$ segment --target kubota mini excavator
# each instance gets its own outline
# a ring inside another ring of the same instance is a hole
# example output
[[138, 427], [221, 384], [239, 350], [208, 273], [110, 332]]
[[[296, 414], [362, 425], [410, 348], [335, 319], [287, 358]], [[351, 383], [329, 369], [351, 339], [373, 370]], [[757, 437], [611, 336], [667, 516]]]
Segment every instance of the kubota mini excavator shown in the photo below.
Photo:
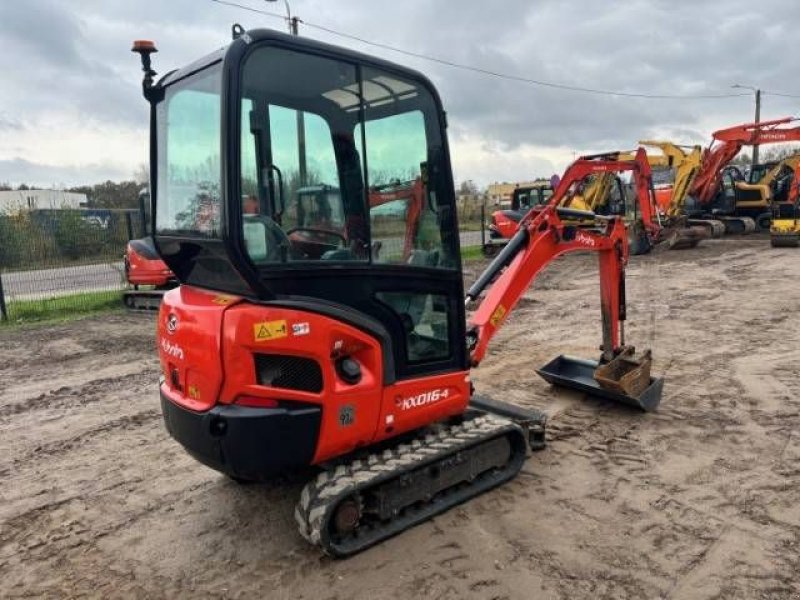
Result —
[[800, 127], [788, 127], [784, 126], [797, 120], [791, 116], [778, 119], [739, 125], [714, 132], [712, 145], [704, 152], [701, 167], [691, 187], [684, 209], [691, 216], [710, 216], [723, 222], [727, 233], [747, 233], [757, 230], [756, 219], [763, 215], [762, 224], [766, 223], [766, 216], [769, 212], [769, 205], [761, 196], [762, 190], [752, 188], [726, 168], [745, 145], [759, 145], [800, 141]]
[[[336, 557], [353, 554], [516, 476], [529, 447], [543, 446], [543, 421], [541, 413], [474, 394], [469, 371], [480, 364], [492, 339], [537, 274], [556, 257], [571, 252], [596, 252], [599, 258], [603, 350], [599, 362], [560, 356], [539, 371], [548, 381], [649, 410], [659, 403], [663, 381], [650, 376], [649, 351], [637, 359], [624, 337], [627, 237], [623, 220], [550, 205], [524, 217], [512, 239], [465, 295], [479, 305], [467, 322], [453, 181], [442, 105], [432, 84], [420, 73], [382, 60], [295, 36], [235, 26], [231, 44], [154, 82], [153, 42], [134, 42], [144, 70], [143, 92], [151, 107], [151, 167], [156, 246], [182, 284], [164, 295], [156, 330], [161, 366], [160, 400], [168, 432], [198, 460], [236, 479], [263, 480], [283, 472], [315, 466], [321, 472], [304, 487], [295, 514], [302, 536]], [[420, 225], [412, 234], [410, 255], [375, 250], [369, 180], [412, 171], [422, 193]], [[314, 171], [315, 186], [325, 181], [341, 216], [337, 246], [316, 257], [297, 252], [291, 235], [314, 228], [286, 216], [286, 183]], [[244, 183], [257, 189], [258, 211], [243, 212], [241, 199]], [[588, 216], [599, 222], [589, 231], [566, 225], [562, 219]]]
[[[133, 239], [128, 242], [123, 260], [126, 279], [130, 287], [123, 294], [123, 301], [126, 307], [132, 310], [158, 310], [161, 298], [166, 290], [174, 287], [178, 284], [175, 276], [159, 256], [155, 247], [151, 233], [151, 225], [150, 196], [146, 189], [139, 192], [139, 212], [144, 234], [142, 238]], [[149, 289], [142, 289], [143, 285]]]

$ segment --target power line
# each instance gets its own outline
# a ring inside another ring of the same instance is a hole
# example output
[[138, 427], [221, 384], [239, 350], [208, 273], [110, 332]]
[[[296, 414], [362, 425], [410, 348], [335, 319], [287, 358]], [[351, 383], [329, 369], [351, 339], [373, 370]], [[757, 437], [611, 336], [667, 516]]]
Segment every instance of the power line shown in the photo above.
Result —
[[763, 90], [762, 89], [762, 94], [789, 98], [800, 98], [800, 95], [782, 93]]
[[[617, 91], [569, 85], [503, 73], [452, 61], [403, 49], [335, 30], [328, 27], [307, 21], [298, 19], [305, 26], [365, 44], [451, 67], [473, 72], [502, 79], [559, 90], [619, 97], [671, 100], [710, 99], [719, 99], [750, 96], [750, 93], [739, 93], [687, 95], [653, 94]], [[247, 6], [227, 0], [211, 0], [213, 2], [285, 20], [285, 16], [275, 13]]]

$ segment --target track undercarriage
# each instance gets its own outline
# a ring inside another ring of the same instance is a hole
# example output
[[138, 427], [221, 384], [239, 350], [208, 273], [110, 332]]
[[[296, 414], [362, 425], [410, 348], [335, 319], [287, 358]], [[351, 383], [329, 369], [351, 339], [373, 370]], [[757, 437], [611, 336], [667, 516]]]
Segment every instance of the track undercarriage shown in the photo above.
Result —
[[[508, 418], [471, 409], [457, 422], [432, 428], [410, 440], [323, 471], [303, 489], [295, 514], [301, 535], [311, 543], [320, 546], [327, 554], [338, 557], [349, 556], [435, 516], [515, 477], [526, 459], [530, 439], [543, 440], [544, 416], [532, 429]], [[538, 450], [544, 444], [534, 442], [531, 447]]]
[[123, 295], [123, 301], [127, 309], [131, 311], [146, 312], [158, 311], [163, 296], [166, 290], [164, 289], [154, 289], [148, 290], [134, 289], [132, 290], [126, 290]]

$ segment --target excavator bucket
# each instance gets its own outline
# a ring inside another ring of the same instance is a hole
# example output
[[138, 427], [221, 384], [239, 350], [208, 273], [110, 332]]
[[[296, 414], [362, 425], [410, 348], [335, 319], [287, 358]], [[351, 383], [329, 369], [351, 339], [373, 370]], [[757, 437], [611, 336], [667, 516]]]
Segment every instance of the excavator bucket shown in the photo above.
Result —
[[596, 361], [561, 355], [536, 372], [550, 384], [580, 391], [594, 397], [610, 400], [638, 408], [648, 412], [656, 409], [661, 399], [663, 388], [663, 379], [650, 377], [650, 370], [652, 359], [648, 350], [638, 358], [634, 356], [632, 347], [629, 351], [625, 351], [609, 362], [601, 364]]
[[710, 238], [709, 231], [704, 227], [686, 227], [676, 228], [668, 233], [666, 240], [668, 249], [673, 250], [695, 248], [701, 241]]

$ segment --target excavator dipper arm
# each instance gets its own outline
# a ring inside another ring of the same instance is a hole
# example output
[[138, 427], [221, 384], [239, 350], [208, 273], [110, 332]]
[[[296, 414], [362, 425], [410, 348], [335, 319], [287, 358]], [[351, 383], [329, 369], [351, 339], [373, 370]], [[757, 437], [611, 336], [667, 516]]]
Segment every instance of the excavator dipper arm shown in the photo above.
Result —
[[580, 229], [563, 223], [562, 218], [599, 218], [593, 213], [549, 205], [535, 215], [529, 214], [521, 223], [517, 233], [467, 292], [467, 301], [475, 301], [487, 287], [488, 292], [474, 314], [468, 326], [468, 344], [472, 366], [478, 365], [484, 357], [489, 343], [535, 278], [549, 263], [562, 254], [579, 251], [596, 251], [599, 255], [603, 340], [603, 361], [610, 361], [620, 352], [622, 343], [621, 323], [625, 318], [624, 287], [624, 269], [628, 256], [628, 241], [624, 223], [620, 218], [602, 218], [607, 224], [602, 232]]

